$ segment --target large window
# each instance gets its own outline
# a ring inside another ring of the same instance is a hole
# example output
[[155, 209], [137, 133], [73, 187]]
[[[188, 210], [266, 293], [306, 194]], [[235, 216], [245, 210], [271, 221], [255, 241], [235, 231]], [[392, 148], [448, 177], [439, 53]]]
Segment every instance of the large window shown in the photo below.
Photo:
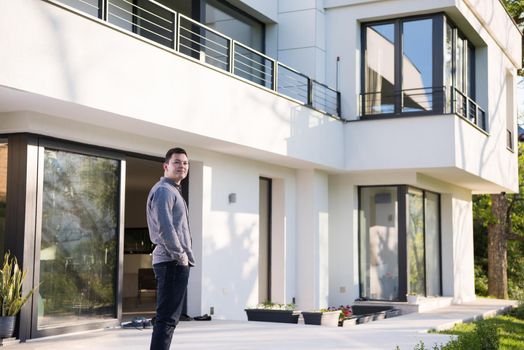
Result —
[[426, 256], [426, 296], [436, 296], [441, 295], [441, 266], [440, 259], [441, 255], [440, 246], [440, 202], [439, 195], [431, 192], [425, 192], [424, 215], [425, 252]]
[[409, 188], [407, 196], [407, 218], [406, 216], [407, 223], [406, 227], [407, 231], [408, 275], [408, 291], [414, 293], [421, 295], [425, 295], [425, 253], [424, 230], [423, 194], [423, 192], [417, 189]]
[[[243, 78], [249, 80], [266, 87], [271, 88], [273, 82], [271, 78], [273, 75], [271, 63], [267, 59], [252, 51], [253, 49], [259, 52], [263, 53], [265, 48], [265, 28], [263, 23], [221, 1], [215, 0], [207, 0], [205, 7], [205, 19], [204, 24], [213, 29], [231, 38], [240, 44], [234, 46], [234, 74]], [[216, 48], [209, 47], [205, 49], [205, 54], [215, 56], [215, 61], [221, 58], [216, 56]], [[211, 32], [206, 32], [206, 38], [216, 41], [221, 39], [218, 38], [212, 39], [216, 35]]]
[[6, 213], [7, 191], [7, 163], [8, 147], [7, 140], [3, 139], [0, 139], [0, 253], [3, 257], [4, 250], [5, 230]]
[[387, 186], [382, 187], [360, 187], [359, 192], [360, 290], [362, 297], [374, 300], [405, 300], [406, 292], [412, 292], [419, 295], [432, 296], [441, 295], [440, 222], [440, 200], [438, 194], [406, 186]]
[[96, 319], [116, 318], [116, 278], [118, 257], [117, 253], [119, 208], [118, 203], [120, 183], [120, 165], [118, 160], [92, 156], [45, 148], [43, 162], [42, 209], [39, 278], [41, 284], [38, 291], [38, 330], [58, 326], [72, 325]]
[[385, 300], [397, 300], [399, 288], [398, 243], [398, 196], [396, 187], [370, 187], [360, 189], [360, 268], [361, 290], [362, 295], [370, 299]]
[[455, 113], [486, 130], [484, 111], [475, 103], [475, 46], [442, 14], [428, 16], [400, 19], [364, 24], [362, 32], [362, 60], [361, 117], [392, 116], [411, 114], [432, 114]]
[[264, 27], [263, 23], [244, 13], [228, 5], [221, 1], [215, 0], [207, 0], [205, 7], [205, 17], [204, 24], [223, 34], [228, 36], [235, 40], [260, 52], [264, 52]]
[[367, 48], [365, 55], [366, 66], [365, 71], [365, 114], [373, 114], [394, 113], [395, 109], [395, 69], [393, 62], [395, 43], [394, 24], [388, 23], [386, 24], [374, 25], [366, 28]]
[[432, 100], [433, 96], [432, 91], [433, 85], [433, 62], [432, 33], [433, 19], [423, 19], [421, 20], [413, 20], [404, 22], [402, 28], [402, 105], [402, 112], [422, 112], [433, 110]]
[[392, 114], [415, 112], [427, 112], [433, 110], [434, 67], [433, 36], [434, 18], [426, 18], [403, 20], [364, 25], [364, 72], [363, 115]]

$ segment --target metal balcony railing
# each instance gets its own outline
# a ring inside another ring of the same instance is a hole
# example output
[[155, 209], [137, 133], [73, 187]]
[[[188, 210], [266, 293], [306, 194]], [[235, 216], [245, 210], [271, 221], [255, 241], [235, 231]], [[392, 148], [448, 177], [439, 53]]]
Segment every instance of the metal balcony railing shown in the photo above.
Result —
[[196, 21], [152, 0], [46, 0], [48, 1], [63, 4], [85, 13], [96, 17], [122, 29], [148, 39], [220, 70], [226, 71], [240, 78], [274, 91], [322, 112], [341, 119], [340, 100], [339, 92], [300, 73], [255, 50], [248, 47]]
[[452, 108], [454, 109], [451, 111], [458, 115], [476, 125], [483, 130], [487, 132], [486, 114], [484, 110], [474, 101], [469, 97], [455, 88], [453, 88], [452, 93], [453, 101]]
[[418, 114], [425, 115], [446, 114], [453, 113], [469, 121], [484, 131], [488, 131], [485, 111], [473, 100], [455, 88], [443, 87], [424, 87], [426, 88], [410, 89], [398, 91], [380, 91], [361, 94], [360, 105], [360, 115], [365, 118], [372, 117], [394, 115], [408, 115]]

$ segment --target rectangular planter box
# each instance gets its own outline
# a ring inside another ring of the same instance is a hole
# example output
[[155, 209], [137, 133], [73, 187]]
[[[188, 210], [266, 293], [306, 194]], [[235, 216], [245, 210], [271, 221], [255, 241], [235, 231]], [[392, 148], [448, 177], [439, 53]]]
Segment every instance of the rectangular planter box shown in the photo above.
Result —
[[381, 312], [376, 312], [372, 314], [373, 320], [373, 321], [382, 320], [386, 318], [386, 311], [379, 311]]
[[357, 318], [357, 323], [360, 324], [367, 323], [373, 321], [373, 316], [372, 314], [368, 314], [366, 315], [358, 315]]
[[347, 318], [346, 318], [340, 323], [342, 323], [341, 326], [344, 327], [351, 327], [356, 325], [357, 323], [358, 318], [354, 316], [351, 317]]
[[329, 312], [302, 312], [305, 324], [326, 326], [337, 327], [340, 315], [340, 311], [331, 311]]
[[386, 318], [396, 317], [397, 316], [401, 315], [401, 310], [399, 309], [394, 309], [386, 311]]
[[298, 319], [301, 311], [287, 310], [281, 310], [259, 309], [244, 309], [247, 315], [248, 321], [270, 322], [287, 323], [298, 323]]
[[359, 315], [370, 314], [378, 312], [387, 311], [393, 309], [393, 307], [391, 306], [385, 306], [365, 305], [352, 305], [352, 309], [353, 315]]

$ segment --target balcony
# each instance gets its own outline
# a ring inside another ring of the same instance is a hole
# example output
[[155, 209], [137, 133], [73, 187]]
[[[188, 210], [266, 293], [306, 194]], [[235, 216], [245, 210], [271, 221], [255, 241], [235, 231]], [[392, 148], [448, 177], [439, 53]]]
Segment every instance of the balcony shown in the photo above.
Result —
[[385, 118], [399, 116], [415, 116], [426, 115], [455, 114], [474, 125], [485, 132], [488, 132], [488, 126], [485, 112], [474, 100], [455, 88], [437, 87], [429, 87], [417, 89], [408, 89], [397, 92], [383, 91], [361, 94], [360, 106], [360, 113], [361, 119], [370, 119]]
[[340, 93], [324, 84], [320, 83], [297, 71], [190, 18], [152, 0], [144, 0], [139, 2], [122, 0], [53, 0], [53, 2], [95, 17], [112, 25], [159, 44], [215, 69], [226, 72], [242, 80], [262, 87], [292, 99], [304, 105], [331, 116], [337, 119], [341, 119], [340, 101]]

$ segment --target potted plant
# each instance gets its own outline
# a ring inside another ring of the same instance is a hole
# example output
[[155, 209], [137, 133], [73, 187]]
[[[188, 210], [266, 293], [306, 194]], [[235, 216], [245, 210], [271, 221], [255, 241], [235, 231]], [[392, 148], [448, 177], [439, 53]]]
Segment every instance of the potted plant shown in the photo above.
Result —
[[410, 304], [417, 304], [419, 300], [419, 294], [418, 296], [416, 292], [409, 292], [406, 294], [407, 302]]
[[285, 323], [298, 323], [298, 319], [301, 311], [296, 311], [296, 305], [292, 304], [282, 304], [274, 303], [270, 301], [266, 301], [266, 302], [259, 304], [254, 307], [249, 307], [245, 309], [247, 315], [248, 321], [274, 322]]
[[342, 305], [337, 308], [335, 307], [329, 307], [328, 310], [331, 311], [338, 311], [339, 313], [338, 322], [338, 326], [345, 327], [356, 325], [357, 319], [353, 314], [352, 307], [349, 305], [343, 306], [345, 305]]
[[305, 324], [318, 325], [337, 327], [339, 323], [339, 319], [342, 312], [339, 310], [321, 309], [317, 311], [302, 312]]
[[3, 263], [0, 272], [0, 338], [8, 338], [13, 336], [16, 317], [22, 306], [27, 302], [34, 290], [29, 291], [25, 296], [22, 293], [22, 284], [26, 275], [26, 271], [22, 271], [19, 267], [16, 257], [7, 252], [5, 253]]

